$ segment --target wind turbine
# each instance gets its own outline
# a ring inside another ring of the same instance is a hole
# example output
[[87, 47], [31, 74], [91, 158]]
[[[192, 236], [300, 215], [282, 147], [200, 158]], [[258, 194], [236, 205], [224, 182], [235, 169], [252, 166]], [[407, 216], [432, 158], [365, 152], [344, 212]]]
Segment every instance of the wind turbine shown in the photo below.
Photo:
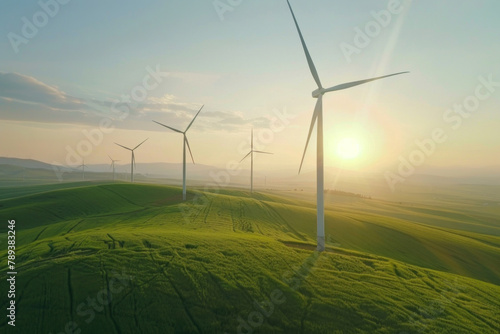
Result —
[[153, 122], [154, 122], [175, 132], [183, 134], [183, 199], [185, 202], [186, 198], [186, 145], [188, 149], [193, 163], [194, 164], [195, 164], [193, 156], [190, 147], [187, 137], [186, 133], [190, 128], [197, 117], [203, 108], [205, 106], [203, 105], [195, 116], [190, 123], [184, 132], [168, 126], [153, 120]]
[[254, 166], [253, 159], [253, 153], [272, 154], [274, 153], [265, 152], [256, 150], [253, 149], [253, 130], [252, 128], [251, 137], [251, 149], [249, 153], [240, 161], [240, 163], [250, 155], [251, 157], [251, 193], [253, 193], [253, 164]]
[[301, 41], [302, 46], [312, 75], [316, 83], [318, 88], [313, 91], [312, 95], [317, 101], [312, 118], [308, 135], [304, 151], [299, 169], [299, 175], [301, 170], [309, 141], [314, 126], [317, 120], [317, 250], [322, 252], [325, 248], [324, 213], [324, 168], [323, 145], [323, 111], [322, 100], [325, 93], [341, 90], [384, 78], [409, 72], [401, 72], [383, 76], [336, 85], [330, 88], [325, 89], [322, 85], [318, 74], [303, 37], [291, 6], [289, 0], [287, 0], [288, 6], [290, 10]]
[[121, 147], [130, 151], [131, 151], [131, 182], [134, 182], [134, 172], [135, 160], [135, 156], [134, 151], [146, 141], [150, 138], [148, 138], [142, 142], [132, 149], [119, 144], [115, 142], [115, 144]]
[[82, 179], [84, 182], [85, 178], [85, 166], [86, 166], [83, 158], [82, 163], [82, 165], [81, 165], [76, 168], [80, 168], [81, 166], [82, 170]]
[[113, 181], [115, 181], [115, 162], [119, 161], [120, 160], [116, 160], [112, 159], [108, 154], [109, 159], [110, 157], [111, 163], [110, 167], [112, 167], [113, 171]]

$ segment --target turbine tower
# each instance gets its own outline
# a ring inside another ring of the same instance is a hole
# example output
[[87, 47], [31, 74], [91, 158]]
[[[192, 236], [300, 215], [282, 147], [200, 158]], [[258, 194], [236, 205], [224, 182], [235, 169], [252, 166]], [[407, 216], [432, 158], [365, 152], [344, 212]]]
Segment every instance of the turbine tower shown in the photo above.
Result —
[[252, 128], [251, 137], [251, 149], [249, 153], [240, 161], [240, 163], [250, 155], [251, 157], [251, 193], [253, 193], [253, 164], [254, 166], [253, 159], [253, 153], [270, 154], [274, 154], [272, 153], [255, 150], [253, 148], [253, 130]]
[[183, 135], [183, 199], [185, 202], [186, 198], [186, 145], [188, 149], [193, 163], [194, 164], [195, 164], [194, 160], [186, 134], [201, 111], [203, 109], [204, 105], [199, 109], [199, 110], [188, 126], [185, 131], [181, 131], [163, 124], [154, 120], [152, 121], [175, 132], [180, 133]]
[[112, 168], [113, 172], [113, 181], [115, 181], [115, 162], [119, 161], [120, 160], [116, 160], [112, 159], [108, 154], [109, 159], [111, 160], [111, 164], [110, 167]]
[[288, 6], [291, 12], [301, 43], [312, 75], [317, 85], [317, 89], [313, 91], [312, 95], [317, 101], [312, 118], [306, 143], [299, 170], [300, 173], [311, 134], [317, 120], [317, 250], [322, 252], [325, 248], [324, 213], [324, 168], [323, 145], [323, 111], [322, 100], [325, 93], [341, 90], [349, 88], [376, 80], [409, 72], [401, 72], [383, 76], [362, 80], [341, 84], [325, 89], [322, 85], [318, 74], [303, 37], [295, 16], [289, 1], [287, 0]]
[[150, 138], [148, 138], [142, 142], [132, 149], [119, 144], [115, 142], [115, 144], [121, 147], [130, 151], [131, 151], [131, 182], [134, 182], [134, 172], [135, 160], [135, 156], [134, 151], [146, 141]]
[[77, 167], [80, 168], [81, 166], [82, 170], [82, 179], [84, 182], [85, 178], [85, 165], [86, 167], [84, 160], [83, 158], [82, 163], [83, 164]]

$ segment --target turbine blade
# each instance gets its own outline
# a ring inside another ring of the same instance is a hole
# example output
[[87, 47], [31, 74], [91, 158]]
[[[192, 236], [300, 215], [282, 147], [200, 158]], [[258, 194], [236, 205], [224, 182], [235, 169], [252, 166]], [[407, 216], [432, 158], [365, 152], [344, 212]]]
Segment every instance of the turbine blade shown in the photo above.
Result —
[[271, 155], [275, 153], [266, 152], [262, 151], [258, 151], [254, 150], [253, 152], [258, 153], [267, 154], [271, 154]]
[[402, 74], [409, 73], [408, 71], [404, 72], [401, 72], [374, 78], [356, 81], [342, 84], [326, 89], [325, 92], [328, 92], [341, 90], [349, 88], [366, 83], [377, 80], [393, 76]]
[[315, 108], [311, 122], [309, 131], [304, 151], [299, 169], [298, 175], [299, 174], [300, 174], [303, 163], [307, 149], [310, 138], [317, 118], [319, 113], [322, 109], [322, 96], [319, 96]]
[[189, 142], [187, 138], [187, 136], [184, 136], [186, 144], [187, 144], [187, 147], [189, 151], [193, 164], [195, 164], [194, 160], [190, 147]]
[[184, 133], [181, 131], [176, 129], [163, 124], [159, 122], [153, 120], [153, 122], [154, 122], [173, 131], [180, 133]]
[[240, 160], [240, 163], [248, 157], [252, 152], [251, 150], [244, 158]]
[[294, 21], [301, 41], [307, 60], [311, 73], [318, 87], [318, 88], [322, 88], [322, 85], [318, 74], [315, 66], [309, 52], [298, 24], [291, 6], [289, 2], [289, 0], [287, 0], [288, 5], [289, 7]]
[[150, 138], [148, 138], [146, 139], [138, 145], [132, 150], [134, 150], [138, 148], [140, 146], [146, 141]]
[[131, 151], [132, 149], [129, 148], [119, 144], [115, 142], [115, 144], [121, 147]]
[[203, 105], [195, 116], [190, 123], [185, 131], [186, 132], [187, 132], [197, 117], [203, 108], [205, 106]]

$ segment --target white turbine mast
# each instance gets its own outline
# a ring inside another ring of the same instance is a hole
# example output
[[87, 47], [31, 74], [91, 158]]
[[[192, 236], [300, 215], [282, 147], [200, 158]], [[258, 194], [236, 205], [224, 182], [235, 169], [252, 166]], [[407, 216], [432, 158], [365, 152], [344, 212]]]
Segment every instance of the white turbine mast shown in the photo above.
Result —
[[273, 154], [273, 153], [255, 150], [254, 151], [253, 140], [253, 130], [252, 128], [251, 135], [251, 149], [249, 153], [242, 159], [241, 159], [240, 163], [244, 160], [249, 156], [251, 156], [251, 186], [250, 188], [252, 194], [253, 192], [253, 168], [254, 164], [253, 159], [253, 153], [269, 154]]
[[312, 118], [306, 143], [299, 170], [300, 173], [311, 134], [317, 120], [317, 250], [322, 252], [325, 248], [324, 212], [324, 167], [323, 144], [323, 113], [322, 100], [325, 93], [341, 90], [349, 88], [376, 80], [410, 72], [401, 72], [383, 76], [362, 80], [341, 84], [325, 89], [322, 85], [318, 74], [303, 37], [295, 16], [289, 1], [287, 0], [288, 6], [291, 12], [296, 28], [298, 32], [305, 55], [312, 75], [317, 85], [317, 89], [313, 91], [312, 95], [317, 101]]
[[189, 124], [185, 131], [181, 131], [161, 123], [153, 120], [156, 123], [175, 132], [179, 133], [183, 135], [183, 199], [185, 202], [186, 198], [186, 146], [189, 151], [193, 164], [195, 164], [193, 156], [190, 147], [188, 139], [186, 134], [203, 108], [205, 106], [203, 105]]
[[81, 165], [76, 168], [82, 168], [82, 179], [84, 182], [85, 178], [85, 170], [86, 164], [85, 166], [84, 158], [82, 161], [82, 165]]
[[150, 138], [147, 138], [142, 142], [132, 149], [128, 147], [121, 145], [115, 142], [115, 144], [121, 147], [130, 151], [131, 151], [131, 182], [134, 182], [134, 174], [135, 160], [135, 156], [134, 151], [139, 147], [146, 141]]

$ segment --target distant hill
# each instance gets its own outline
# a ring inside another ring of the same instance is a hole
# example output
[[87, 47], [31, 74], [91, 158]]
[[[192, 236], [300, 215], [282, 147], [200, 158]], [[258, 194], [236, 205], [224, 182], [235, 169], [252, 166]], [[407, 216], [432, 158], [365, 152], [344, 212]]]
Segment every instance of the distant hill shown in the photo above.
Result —
[[[395, 192], [388, 184], [383, 171], [373, 172], [367, 172], [342, 169], [332, 166], [325, 166], [325, 188], [360, 194], [368, 197], [404, 201], [406, 196], [413, 193], [414, 188], [426, 187], [432, 195], [434, 187], [452, 186], [461, 184], [500, 185], [500, 176], [495, 177], [495, 168], [478, 169], [464, 169], [463, 174], [452, 173], [453, 168], [447, 173], [445, 169], [439, 169], [431, 166], [420, 170], [395, 186]], [[37, 160], [0, 157], [0, 186], [12, 185], [21, 179], [34, 180], [49, 180], [53, 182], [70, 182], [82, 180], [82, 171], [74, 166], [55, 166]], [[305, 190], [314, 191], [316, 186], [316, 172], [314, 168], [305, 169], [298, 175], [296, 169], [285, 168], [277, 170], [266, 170], [264, 165], [254, 171], [254, 188], [262, 190], [266, 189], [285, 190]], [[209, 165], [187, 163], [188, 185], [206, 185], [227, 186], [245, 188], [249, 187], [250, 179], [250, 171], [246, 169], [247, 165], [241, 165], [239, 172], [230, 176], [225, 169]], [[135, 169], [136, 181], [179, 185], [182, 179], [182, 163], [157, 163], [138, 163]], [[85, 180], [112, 180], [112, 170], [109, 163], [103, 164], [87, 164], [85, 170], [86, 175]], [[117, 180], [128, 181], [130, 177], [130, 165], [124, 161], [116, 162], [115, 170]]]
[[49, 169], [52, 170], [52, 165], [39, 161], [31, 159], [24, 159], [5, 157], [0, 157], [0, 165], [3, 165], [2, 164], [15, 166], [27, 168]]

